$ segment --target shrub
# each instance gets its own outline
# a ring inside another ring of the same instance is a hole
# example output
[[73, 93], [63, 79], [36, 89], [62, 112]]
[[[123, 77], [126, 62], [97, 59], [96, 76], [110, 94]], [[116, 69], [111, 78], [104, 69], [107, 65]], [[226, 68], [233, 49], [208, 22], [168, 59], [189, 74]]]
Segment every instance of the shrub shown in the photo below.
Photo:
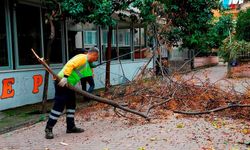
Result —
[[241, 11], [239, 14], [238, 19], [237, 17], [236, 30], [236, 36], [237, 40], [244, 40], [248, 42], [250, 42], [250, 9], [245, 10], [247, 11]]

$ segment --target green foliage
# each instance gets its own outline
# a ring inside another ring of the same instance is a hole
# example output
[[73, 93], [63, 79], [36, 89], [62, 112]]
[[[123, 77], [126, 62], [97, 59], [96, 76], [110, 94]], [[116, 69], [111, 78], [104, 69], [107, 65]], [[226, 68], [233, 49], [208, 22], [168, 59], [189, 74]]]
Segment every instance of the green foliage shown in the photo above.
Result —
[[[236, 29], [236, 34], [234, 35], [232, 34], [229, 36], [224, 40], [223, 41], [220, 47], [218, 52], [219, 56], [223, 58], [225, 62], [229, 62], [233, 60], [238, 59], [241, 53], [244, 52], [249, 52], [250, 50], [250, 9], [249, 9], [245, 12], [240, 12], [239, 17], [238, 15], [235, 31]], [[223, 29], [223, 26], [220, 28]], [[226, 36], [226, 35], [227, 34], [223, 35]]]
[[[190, 49], [199, 50], [204, 49], [202, 50], [207, 50], [207, 49], [204, 44], [204, 42], [206, 42], [208, 34], [209, 34], [209, 30], [211, 27], [210, 20], [212, 19], [213, 15], [211, 11], [212, 9], [216, 9], [218, 6], [218, 0], [209, 0], [211, 1], [203, 0], [180, 0], [170, 1], [172, 0], [167, 1], [161, 0], [165, 4], [164, 8], [165, 12], [165, 14], [169, 14], [166, 16], [166, 20], [171, 20], [171, 23], [172, 29], [175, 29], [175, 31], [169, 31], [165, 33], [166, 38], [174, 43], [177, 41], [181, 40], [184, 44], [182, 46]], [[179, 35], [174, 37], [173, 39], [173, 34]]]
[[[129, 10], [130, 6], [136, 7], [140, 11], [139, 15], [142, 20], [141, 22], [148, 26], [148, 32], [151, 32], [151, 37], [155, 37], [159, 35], [171, 43], [177, 43], [177, 41], [182, 41], [182, 46], [190, 49], [207, 51], [220, 46], [222, 40], [228, 35], [228, 31], [231, 26], [229, 17], [222, 17], [216, 24], [210, 22], [213, 17], [213, 13], [210, 10], [218, 8], [218, 0], [174, 0], [176, 1], [168, 0], [57, 0], [60, 4], [63, 16], [70, 18], [76, 22], [81, 22], [83, 23], [88, 22], [106, 26], [112, 26], [116, 24], [116, 20], [111, 16], [115, 11], [122, 10]], [[158, 23], [159, 18], [164, 18], [167, 24], [167, 28], [166, 30], [163, 24]], [[132, 21], [138, 21], [135, 16], [136, 13], [131, 10], [132, 14], [130, 16]], [[123, 19], [126, 17], [122, 14], [117, 15]]]
[[216, 49], [220, 47], [223, 43], [222, 43], [225, 38], [227, 38], [232, 31], [233, 29], [233, 25], [232, 16], [230, 15], [222, 15], [217, 22], [212, 22], [211, 27], [210, 27], [205, 40], [204, 49], [206, 48], [209, 49]]
[[171, 27], [169, 31], [167, 32], [163, 32], [162, 34], [163, 36], [168, 38], [168, 40], [173, 42], [174, 43], [178, 42], [181, 38], [182, 34], [181, 33], [181, 29], [177, 27]]
[[93, 23], [106, 26], [113, 25], [115, 25], [115, 22], [111, 16], [115, 9], [112, 4], [112, 1], [106, 0], [84, 0], [86, 1], [80, 0], [60, 0], [61, 6], [62, 11], [65, 16], [70, 18], [77, 23], [79, 22], [86, 23], [86, 22]]
[[63, 12], [67, 12], [69, 16], [70, 15], [73, 16], [77, 16], [78, 14], [83, 13], [86, 8], [85, 9], [83, 3], [80, 2], [82, 1], [68, 0], [66, 1], [62, 1], [61, 3], [61, 7]]
[[[143, 21], [149, 26], [148, 29], [149, 35], [147, 36], [159, 37], [164, 40], [173, 45], [182, 40], [182, 47], [197, 50], [204, 52], [211, 51], [211, 49], [218, 48], [222, 44], [222, 40], [226, 38], [229, 34], [229, 32], [232, 28], [232, 18], [229, 16], [224, 16], [219, 19], [219, 21], [213, 21], [213, 14], [211, 10], [219, 7], [219, 4], [218, 0], [176, 0], [175, 1], [169, 0], [146, 0], [142, 1], [138, 1], [133, 5], [141, 10], [141, 16], [144, 20]], [[160, 17], [165, 20], [165, 24], [158, 23]]]
[[113, 6], [112, 1], [108, 0], [103, 0], [102, 3], [98, 3], [96, 7], [95, 11], [93, 11], [93, 13], [89, 15], [90, 20], [93, 20], [93, 23], [101, 25], [109, 25], [114, 26], [116, 24], [115, 20], [110, 16], [113, 14], [114, 10]]
[[48, 13], [52, 12], [52, 10], [56, 10], [59, 4], [62, 13], [60, 17], [66, 18], [65, 17], [69, 18], [75, 22], [75, 23], [79, 23], [80, 22], [85, 23], [87, 22], [105, 26], [114, 26], [116, 23], [116, 21], [112, 16], [115, 11], [122, 10], [127, 10], [128, 7], [130, 3], [134, 1], [120, 0], [57, 0], [57, 4], [52, 0], [49, 0], [45, 1], [45, 6], [47, 9]]
[[137, 0], [133, 2], [132, 5], [134, 7], [139, 9], [140, 10], [140, 14], [139, 14], [142, 19], [142, 23], [143, 22], [146, 24], [150, 23], [155, 22], [156, 18], [155, 14], [152, 14], [152, 10], [153, 12], [154, 7], [152, 7], [152, 5], [155, 0]]
[[233, 35], [231, 35], [223, 41], [223, 44], [219, 49], [218, 53], [220, 57], [224, 59], [225, 62], [229, 62], [238, 58], [240, 53], [243, 52], [249, 52], [250, 50], [250, 42], [247, 42], [243, 40], [241, 41], [237, 40], [235, 36]]
[[236, 32], [236, 38], [239, 40], [244, 40], [250, 42], [250, 9], [245, 10], [247, 11], [241, 11], [239, 14], [238, 19], [237, 17]]

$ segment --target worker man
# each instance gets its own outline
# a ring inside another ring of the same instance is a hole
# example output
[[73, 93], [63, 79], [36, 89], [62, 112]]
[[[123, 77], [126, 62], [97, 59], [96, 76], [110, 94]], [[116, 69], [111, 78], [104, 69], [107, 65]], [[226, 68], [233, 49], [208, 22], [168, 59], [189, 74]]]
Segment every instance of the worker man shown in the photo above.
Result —
[[[93, 67], [94, 68], [97, 66], [93, 63], [89, 63], [90, 67], [91, 67], [92, 73], [89, 73], [89, 76], [85, 76], [84, 78], [81, 78], [81, 82], [82, 90], [91, 93], [93, 92], [95, 87], [94, 78], [94, 71]], [[86, 54], [88, 53], [88, 50], [84, 48], [79, 48], [75, 50], [79, 52], [77, 53], [81, 53]], [[86, 97], [84, 97], [85, 102], [86, 101], [89, 101], [90, 99]], [[88, 90], [86, 90], [87, 84], [88, 82], [89, 86]]]
[[69, 84], [74, 87], [81, 79], [82, 78], [92, 75], [92, 72], [91, 68], [89, 64], [98, 60], [98, 54], [99, 52], [98, 48], [94, 47], [89, 50], [87, 54], [79, 54], [70, 59], [64, 66], [62, 70], [58, 73], [58, 76], [62, 78], [59, 83], [55, 81], [55, 92], [54, 105], [49, 116], [45, 130], [45, 138], [48, 139], [53, 139], [54, 137], [52, 130], [63, 111], [65, 106], [66, 106], [66, 120], [67, 128], [66, 133], [79, 133], [84, 132], [84, 129], [78, 128], [75, 124], [74, 117], [76, 105], [75, 92], [67, 88], [66, 85]]

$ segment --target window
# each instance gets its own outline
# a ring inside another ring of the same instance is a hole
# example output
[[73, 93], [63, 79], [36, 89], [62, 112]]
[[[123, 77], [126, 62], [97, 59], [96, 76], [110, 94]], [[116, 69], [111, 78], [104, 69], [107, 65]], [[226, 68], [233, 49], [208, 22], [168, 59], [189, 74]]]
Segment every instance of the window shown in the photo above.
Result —
[[139, 46], [140, 44], [140, 37], [141, 39], [140, 35], [139, 28], [135, 28], [134, 31], [134, 38], [133, 36], [134, 44], [135, 46]]
[[41, 42], [41, 27], [40, 12], [40, 8], [38, 7], [28, 5], [24, 4], [17, 4], [16, 11], [16, 21], [17, 37], [18, 61], [19, 65], [32, 65], [40, 63], [34, 58], [34, 57], [30, 50], [32, 48], [34, 48], [37, 53], [41, 56], [42, 49]]
[[119, 38], [120, 43], [119, 41], [119, 53], [120, 57], [121, 55], [123, 56], [119, 58], [122, 59], [131, 59], [131, 54], [130, 39], [130, 29], [120, 29], [118, 33], [121, 32], [119, 33], [123, 36], [122, 40], [124, 41], [120, 41], [120, 40]]
[[124, 45], [124, 31], [123, 33], [120, 29], [118, 32], [118, 44], [120, 45]]
[[7, 40], [6, 23], [5, 18], [5, 14], [4, 1], [2, 0], [0, 2], [0, 67], [4, 66], [8, 66], [9, 65], [8, 61], [8, 57]]
[[97, 44], [96, 37], [97, 39], [96, 35], [96, 31], [85, 31], [84, 34], [84, 44], [87, 45], [96, 45]]
[[103, 45], [107, 45], [107, 31], [106, 30], [102, 30], [102, 43]]
[[[63, 59], [62, 50], [62, 31], [63, 33], [62, 26], [62, 22], [60, 21], [55, 21], [53, 22], [55, 29], [55, 38], [51, 46], [50, 63], [53, 64], [57, 64], [62, 63], [62, 57]], [[48, 44], [50, 33], [51, 33], [50, 28], [50, 24], [48, 23], [49, 24], [44, 24], [44, 47], [45, 57], [47, 56]]]
[[145, 44], [145, 39], [144, 28], [137, 28], [135, 29], [134, 42], [135, 46], [134, 55], [135, 59], [139, 59], [146, 58], [149, 51], [149, 47], [148, 49]]
[[68, 49], [69, 59], [70, 59], [76, 55], [77, 54], [79, 54], [79, 50], [77, 49], [82, 48], [83, 48], [84, 44], [83, 46], [83, 32], [81, 31], [72, 31], [68, 30]]
[[[106, 28], [102, 30], [102, 45], [103, 53], [102, 51], [103, 60], [106, 60], [106, 56], [108, 43], [108, 31]], [[111, 45], [112, 48], [111, 53], [111, 59], [117, 59], [118, 55], [117, 56], [116, 41], [116, 31], [114, 30], [112, 30], [112, 34]]]
[[[108, 31], [106, 30], [102, 30], [102, 43], [103, 45], [107, 45], [108, 43], [108, 36], [107, 38], [108, 34]], [[111, 43], [112, 41], [112, 46], [116, 46], [116, 31], [114, 30], [112, 30], [112, 39]]]
[[[119, 58], [122, 59], [131, 59], [132, 52], [131, 47], [131, 40], [132, 42], [131, 35], [131, 29], [118, 29], [118, 43], [119, 51], [117, 51], [116, 46], [116, 32], [117, 31], [113, 30], [112, 35], [112, 44], [111, 59], [115, 59], [118, 57], [117, 52], [119, 52]], [[138, 58], [145, 58], [146, 56], [146, 51], [149, 49], [145, 48], [145, 38], [144, 29], [142, 29], [136, 28], [135, 30], [134, 28], [135, 35], [134, 33], [133, 41], [135, 45], [134, 47], [135, 51], [135, 57]], [[102, 55], [103, 60], [106, 60], [107, 41], [107, 36], [108, 32], [106, 28], [105, 27], [102, 31], [102, 48], [103, 50]]]
[[75, 47], [78, 48], [83, 48], [83, 38], [82, 33], [84, 33], [80, 31], [78, 32], [77, 32], [74, 39], [75, 39]]
[[130, 45], [130, 32], [125, 32], [125, 44], [126, 46]]

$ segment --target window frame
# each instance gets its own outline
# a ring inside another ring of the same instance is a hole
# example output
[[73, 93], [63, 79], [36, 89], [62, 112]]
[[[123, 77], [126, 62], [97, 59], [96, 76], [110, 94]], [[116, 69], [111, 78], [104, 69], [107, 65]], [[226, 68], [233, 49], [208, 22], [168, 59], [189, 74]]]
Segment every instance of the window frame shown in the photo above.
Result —
[[[41, 64], [29, 65], [20, 65], [19, 60], [19, 51], [18, 44], [17, 27], [17, 21], [16, 14], [16, 10], [14, 7], [13, 12], [13, 29], [14, 35], [13, 33], [14, 57], [15, 55], [14, 60], [12, 59], [15, 63], [15, 67], [16, 70], [21, 69], [41, 68], [42, 66]], [[41, 50], [42, 56], [39, 57], [44, 57], [45, 55], [44, 35], [43, 26], [43, 21], [44, 21], [42, 17], [42, 7], [41, 3], [35, 3], [23, 1], [18, 1], [19, 4], [22, 4], [39, 8], [39, 13], [40, 19], [39, 17], [40, 22], [40, 26], [41, 38], [40, 43], [41, 41]], [[50, 64], [51, 67], [57, 67], [61, 66], [65, 63], [66, 59], [65, 58], [65, 35], [64, 22], [63, 20], [60, 24], [60, 25], [62, 29], [61, 35], [61, 39], [62, 49], [61, 48], [62, 54], [62, 63]], [[12, 68], [13, 70], [14, 68], [14, 67]]]
[[[13, 24], [14, 38], [13, 36], [14, 44], [14, 50], [15, 58], [14, 62], [15, 60], [15, 65], [16, 69], [26, 69], [38, 67], [42, 67], [41, 66], [40, 64], [32, 65], [20, 65], [19, 62], [19, 51], [18, 44], [17, 27], [17, 23], [16, 8], [14, 8], [13, 11]], [[40, 23], [41, 41], [40, 40], [41, 44], [41, 45], [42, 56], [40, 57], [44, 57], [44, 50], [42, 45], [43, 45], [42, 35], [43, 35], [42, 27], [41, 10], [41, 5], [27, 2], [22, 1], [18, 1], [17, 3], [30, 6], [37, 7], [39, 8]]]
[[[97, 45], [97, 30], [84, 30], [83, 33], [84, 38], [83, 39], [84, 46], [88, 46]], [[91, 37], [92, 35], [91, 39], [91, 43], [87, 43], [88, 41], [87, 42], [88, 38], [87, 39], [89, 33], [90, 34], [91, 33]], [[92, 40], [95, 39], [95, 41]]]
[[9, 70], [13, 69], [12, 48], [12, 40], [11, 36], [12, 36], [10, 20], [10, 16], [9, 1], [7, 0], [3, 0], [4, 5], [4, 9], [5, 23], [6, 35], [7, 49], [8, 65], [6, 66], [0, 66], [0, 71], [5, 70]]
[[[62, 33], [61, 31], [61, 46], [62, 50], [61, 48], [62, 54], [62, 62], [60, 63], [51, 63], [50, 66], [53, 67], [59, 67], [64, 66], [62, 65], [66, 63], [66, 40], [65, 35], [66, 37], [65, 32], [65, 21], [60, 21], [60, 25]], [[45, 53], [44, 46], [45, 48], [44, 41], [44, 34], [42, 40], [43, 41], [42, 46], [43, 44], [43, 51], [42, 49], [43, 56], [44, 58]], [[42, 25], [42, 29], [43, 31], [43, 27]], [[42, 21], [44, 21], [43, 19]]]

